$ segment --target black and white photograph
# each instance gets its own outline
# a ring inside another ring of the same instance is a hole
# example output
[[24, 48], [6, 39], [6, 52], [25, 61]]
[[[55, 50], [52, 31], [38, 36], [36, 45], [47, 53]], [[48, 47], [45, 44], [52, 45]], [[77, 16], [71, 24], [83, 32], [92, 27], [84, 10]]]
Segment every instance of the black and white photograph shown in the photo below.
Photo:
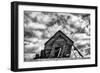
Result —
[[54, 60], [61, 60], [66, 59], [64, 60], [71, 59], [69, 60], [84, 59], [90, 59], [91, 51], [90, 53], [91, 48], [90, 45], [91, 37], [90, 39], [91, 33], [91, 25], [90, 20], [91, 16], [90, 14], [80, 13], [76, 13], [58, 12], [45, 12], [39, 11], [41, 12], [31, 11], [24, 11], [24, 61], [27, 62], [33, 61]]
[[41, 3], [21, 2], [12, 2], [12, 20], [11, 28], [12, 34], [11, 42], [12, 40], [11, 57], [11, 70], [14, 71], [23, 71], [38, 70], [57, 69], [68, 68], [87, 67], [92, 67], [97, 66], [97, 7], [95, 6], [73, 5], [57, 4]]

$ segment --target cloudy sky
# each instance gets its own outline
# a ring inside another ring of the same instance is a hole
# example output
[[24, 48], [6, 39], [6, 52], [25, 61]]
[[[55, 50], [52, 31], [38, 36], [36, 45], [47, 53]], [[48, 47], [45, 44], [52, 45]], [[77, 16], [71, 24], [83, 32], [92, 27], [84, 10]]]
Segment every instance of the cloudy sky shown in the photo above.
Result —
[[91, 32], [90, 27], [90, 14], [84, 14], [80, 13], [82, 14], [76, 13], [62, 13], [58, 12], [60, 13], [52, 12], [42, 12], [28, 11], [24, 11], [24, 41], [25, 53], [39, 53], [43, 48], [44, 50], [44, 43], [50, 38], [59, 30], [60, 30], [64, 33], [70, 38], [74, 41], [75, 46], [79, 48], [78, 49], [85, 55], [83, 56], [89, 56], [90, 54], [90, 30]]

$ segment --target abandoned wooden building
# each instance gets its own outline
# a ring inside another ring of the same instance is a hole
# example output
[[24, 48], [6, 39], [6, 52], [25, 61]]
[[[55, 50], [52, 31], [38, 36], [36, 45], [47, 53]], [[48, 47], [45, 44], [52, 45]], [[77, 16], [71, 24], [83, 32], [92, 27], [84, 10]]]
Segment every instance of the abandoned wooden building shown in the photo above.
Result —
[[45, 44], [44, 50], [41, 51], [41, 58], [65, 58], [63, 57], [69, 58], [70, 57], [71, 49], [72, 46], [74, 42], [61, 31], [60, 30], [54, 34], [55, 35], [51, 37]]

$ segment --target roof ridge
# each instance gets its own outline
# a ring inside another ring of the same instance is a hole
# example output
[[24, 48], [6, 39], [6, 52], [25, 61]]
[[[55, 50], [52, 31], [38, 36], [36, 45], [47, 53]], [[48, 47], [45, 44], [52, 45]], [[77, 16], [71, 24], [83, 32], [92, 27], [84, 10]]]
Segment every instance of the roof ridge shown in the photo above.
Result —
[[[71, 39], [60, 30], [59, 30], [50, 38], [49, 39], [45, 44], [47, 44], [50, 40], [56, 36], [57, 36], [58, 33], [59, 35], [58, 36], [62, 34], [63, 35], [69, 39], [69, 40], [73, 42]], [[61, 34], [59, 34], [59, 33], [60, 33]]]

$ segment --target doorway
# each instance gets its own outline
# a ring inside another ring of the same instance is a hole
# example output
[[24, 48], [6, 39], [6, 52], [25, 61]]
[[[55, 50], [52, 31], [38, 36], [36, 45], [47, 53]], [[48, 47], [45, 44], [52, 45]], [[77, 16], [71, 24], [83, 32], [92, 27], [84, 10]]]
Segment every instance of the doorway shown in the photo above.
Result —
[[63, 48], [59, 47], [55, 47], [55, 53], [54, 57], [56, 58], [60, 57], [61, 49]]

